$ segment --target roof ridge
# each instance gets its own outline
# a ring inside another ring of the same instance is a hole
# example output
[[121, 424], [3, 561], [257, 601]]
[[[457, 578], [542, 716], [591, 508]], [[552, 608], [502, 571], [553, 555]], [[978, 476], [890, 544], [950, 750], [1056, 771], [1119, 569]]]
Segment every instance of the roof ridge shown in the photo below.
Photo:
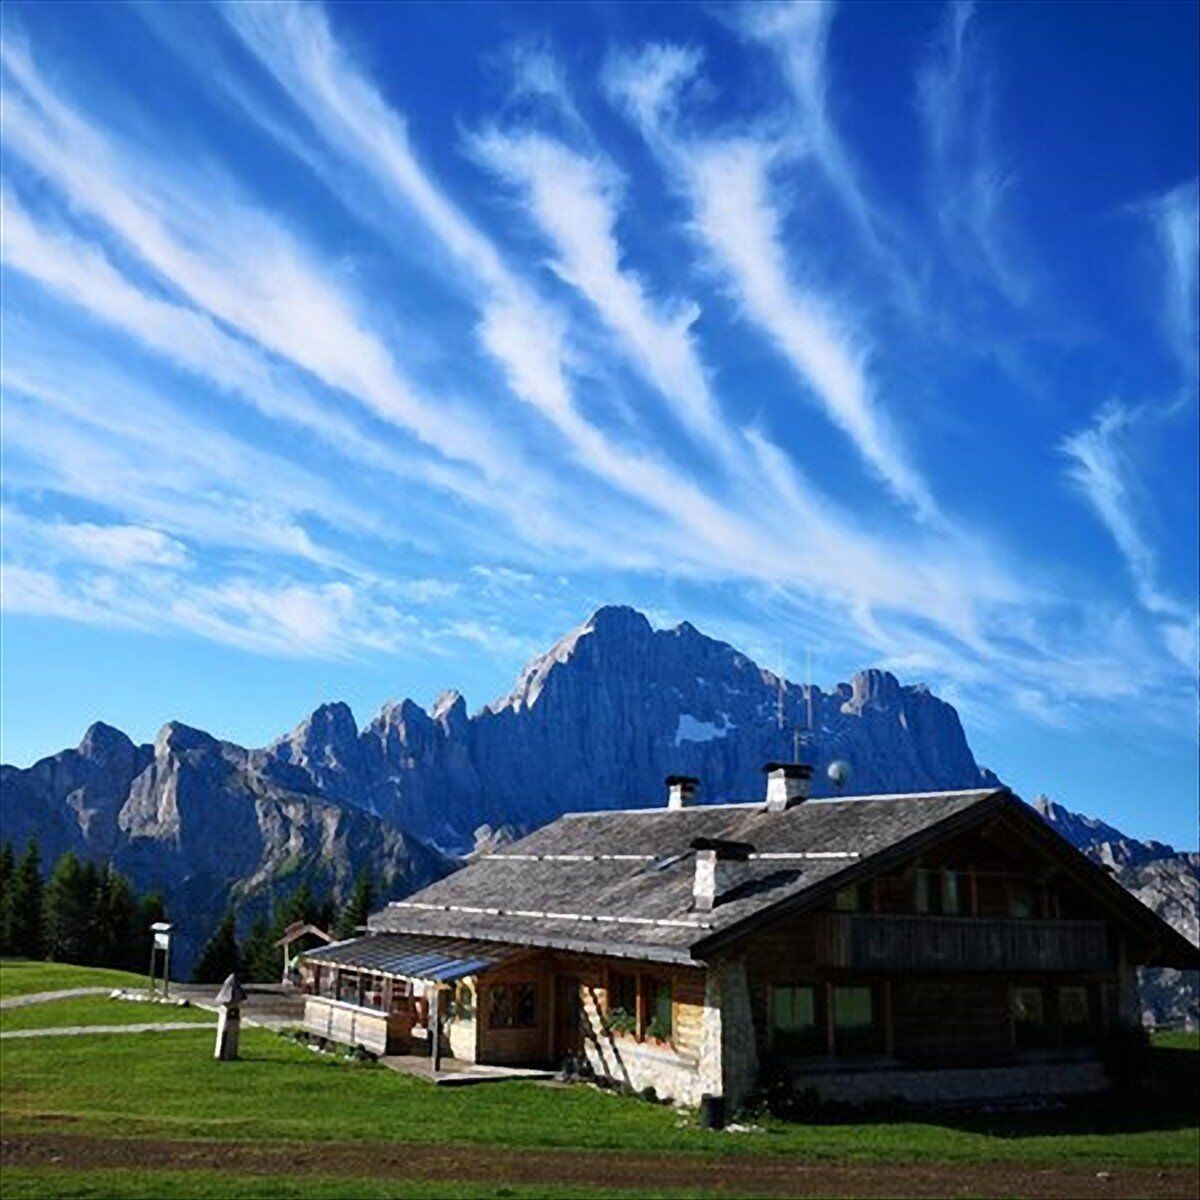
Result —
[[[911, 800], [956, 797], [972, 795], [982, 796], [1010, 790], [1002, 786], [981, 787], [897, 793], [881, 793], [811, 798], [793, 806], [786, 812], [796, 812], [811, 804], [823, 805], [885, 800]], [[700, 804], [674, 809], [661, 805], [634, 808], [581, 810], [562, 813], [558, 819], [568, 819], [615, 815], [671, 814], [675, 815], [731, 809], [758, 809], [764, 812], [768, 811], [765, 801], [737, 801], [718, 804]]]

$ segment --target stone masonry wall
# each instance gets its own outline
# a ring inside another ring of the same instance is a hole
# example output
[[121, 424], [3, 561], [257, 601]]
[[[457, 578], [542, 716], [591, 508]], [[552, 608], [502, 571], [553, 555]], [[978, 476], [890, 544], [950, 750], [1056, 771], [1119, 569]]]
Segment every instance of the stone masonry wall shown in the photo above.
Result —
[[792, 1083], [798, 1093], [810, 1089], [823, 1101], [850, 1104], [897, 1100], [920, 1104], [952, 1104], [1046, 1096], [1064, 1096], [1105, 1090], [1110, 1082], [1100, 1062], [1045, 1063], [1008, 1067], [920, 1070], [868, 1070], [794, 1074]]

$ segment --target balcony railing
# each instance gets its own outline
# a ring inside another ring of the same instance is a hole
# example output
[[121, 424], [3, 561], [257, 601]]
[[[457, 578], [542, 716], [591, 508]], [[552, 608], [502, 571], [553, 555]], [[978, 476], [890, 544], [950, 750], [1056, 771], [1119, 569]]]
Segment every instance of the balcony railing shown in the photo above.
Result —
[[821, 959], [830, 965], [857, 968], [988, 971], [1037, 970], [1105, 970], [1112, 962], [1104, 921], [1009, 919], [823, 913], [820, 933]]

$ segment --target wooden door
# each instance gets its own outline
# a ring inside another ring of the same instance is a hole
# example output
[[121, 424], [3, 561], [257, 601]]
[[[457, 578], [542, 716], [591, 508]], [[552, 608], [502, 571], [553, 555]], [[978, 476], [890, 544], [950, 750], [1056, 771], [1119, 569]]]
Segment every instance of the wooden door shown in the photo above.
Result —
[[556, 1058], [580, 1054], [583, 1046], [583, 998], [579, 979], [574, 976], [555, 976], [555, 1021], [556, 1025], [555, 1048]]

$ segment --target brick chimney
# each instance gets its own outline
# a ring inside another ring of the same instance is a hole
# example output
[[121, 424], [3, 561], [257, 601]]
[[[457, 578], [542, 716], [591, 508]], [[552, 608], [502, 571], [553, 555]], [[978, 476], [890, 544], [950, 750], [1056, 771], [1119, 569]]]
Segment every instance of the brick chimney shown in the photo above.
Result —
[[768, 811], [784, 811], [801, 803], [808, 798], [811, 792], [811, 781], [813, 769], [809, 764], [771, 762], [765, 765], [764, 770], [767, 776], [766, 807]]
[[754, 847], [748, 843], [701, 837], [693, 840], [690, 847], [696, 854], [695, 872], [693, 888], [694, 908], [698, 911], [710, 911], [722, 901], [723, 897], [746, 878], [746, 865]]
[[666, 777], [665, 781], [668, 789], [668, 809], [681, 809], [690, 806], [693, 802], [700, 783], [699, 779], [695, 777], [674, 774]]

